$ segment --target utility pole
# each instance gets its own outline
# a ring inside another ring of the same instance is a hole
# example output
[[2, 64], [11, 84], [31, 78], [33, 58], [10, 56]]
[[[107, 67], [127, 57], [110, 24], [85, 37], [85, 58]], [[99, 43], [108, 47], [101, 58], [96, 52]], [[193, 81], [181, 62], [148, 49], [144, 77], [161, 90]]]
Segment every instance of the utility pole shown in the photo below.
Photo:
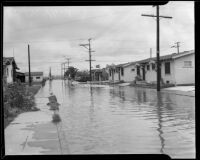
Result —
[[67, 60], [68, 68], [69, 70], [69, 66], [70, 60], [69, 62], [70, 58], [66, 58]]
[[29, 72], [29, 86], [31, 86], [31, 76], [30, 63], [30, 52], [29, 43], [28, 46], [28, 58]]
[[159, 13], [159, 5], [156, 6], [156, 11], [157, 15], [155, 16], [156, 15], [152, 15], [142, 14], [142, 16], [152, 17], [156, 17], [157, 25], [157, 42], [156, 40], [157, 48], [157, 91], [160, 91], [160, 84], [161, 76], [160, 72], [161, 74], [160, 67], [160, 47], [159, 42], [160, 42], [159, 38], [160, 38], [159, 32], [160, 28], [159, 30], [160, 25], [159, 27], [159, 22], [160, 18], [171, 18], [173, 17], [165, 16], [160, 16]]
[[176, 42], [175, 44], [177, 45], [170, 47], [173, 48], [177, 48], [177, 52], [179, 55], [179, 50], [180, 44], [179, 46], [180, 42]]
[[[80, 46], [82, 46], [86, 48], [87, 50], [88, 48], [89, 54], [89, 60], [85, 60], [88, 61], [89, 61], [90, 75], [90, 81], [92, 81], [91, 68], [91, 61], [95, 61], [96, 60], [92, 60], [91, 57], [91, 52], [95, 52], [96, 51], [92, 51], [91, 48], [91, 43], [90, 45], [91, 38], [87, 40], [90, 42], [87, 44], [80, 44]], [[90, 48], [85, 47], [87, 46]]]

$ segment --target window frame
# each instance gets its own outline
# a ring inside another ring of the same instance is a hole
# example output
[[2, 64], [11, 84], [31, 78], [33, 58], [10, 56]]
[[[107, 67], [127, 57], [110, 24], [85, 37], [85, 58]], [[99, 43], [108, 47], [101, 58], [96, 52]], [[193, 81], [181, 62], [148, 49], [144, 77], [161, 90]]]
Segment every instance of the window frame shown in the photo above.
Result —
[[[184, 66], [182, 67], [187, 68], [192, 68], [192, 61], [184, 61]], [[190, 65], [186, 65], [185, 66], [186, 62], [190, 62]]]
[[[165, 66], [165, 73], [166, 75], [170, 75], [171, 74], [171, 65], [170, 64], [171, 64], [170, 62], [165, 62], [164, 65]], [[169, 64], [169, 65], [168, 65]], [[168, 68], [167, 68], [168, 67]], [[168, 70], [167, 70], [168, 69]]]

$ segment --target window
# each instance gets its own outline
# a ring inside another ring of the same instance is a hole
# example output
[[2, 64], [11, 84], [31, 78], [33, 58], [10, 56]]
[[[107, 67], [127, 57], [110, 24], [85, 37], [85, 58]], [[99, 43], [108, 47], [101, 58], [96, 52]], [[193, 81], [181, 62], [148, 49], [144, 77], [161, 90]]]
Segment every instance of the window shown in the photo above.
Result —
[[125, 69], [121, 68], [121, 73], [122, 77], [124, 74], [124, 70]]
[[155, 70], [155, 63], [152, 63], [152, 70]]
[[192, 61], [184, 61], [184, 67], [192, 67]]
[[165, 74], [170, 74], [170, 62], [165, 62]]
[[40, 79], [40, 77], [36, 77], [36, 79]]
[[147, 66], [147, 70], [150, 70], [150, 66], [148, 64]]
[[131, 68], [131, 71], [135, 71], [134, 67], [132, 70]]
[[111, 77], [111, 69], [109, 69], [109, 73]]

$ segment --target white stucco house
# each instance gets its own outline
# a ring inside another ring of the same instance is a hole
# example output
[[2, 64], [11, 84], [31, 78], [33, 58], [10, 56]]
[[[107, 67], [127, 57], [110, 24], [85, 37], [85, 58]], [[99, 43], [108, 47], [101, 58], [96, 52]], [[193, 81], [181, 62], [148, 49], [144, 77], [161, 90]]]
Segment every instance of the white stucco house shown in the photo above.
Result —
[[[42, 82], [42, 81], [44, 77], [43, 76], [43, 72], [31, 72], [31, 76], [32, 82]], [[25, 72], [25, 82], [29, 82], [29, 72]]]
[[[192, 51], [187, 51], [179, 53], [180, 54], [175, 53], [167, 55], [161, 56], [160, 55], [161, 73], [161, 79], [162, 83], [169, 84], [179, 85], [186, 84], [195, 84], [195, 63], [194, 50], [190, 50]], [[109, 66], [109, 80], [114, 81], [118, 81], [122, 80], [126, 82], [130, 82], [134, 81], [136, 76], [141, 78], [142, 81], [149, 83], [156, 83], [157, 81], [157, 74], [156, 67], [157, 69], [156, 57], [152, 57], [154, 58], [148, 58], [143, 60], [117, 65], [115, 65]]]
[[19, 70], [19, 68], [18, 68], [16, 63], [14, 59], [14, 57], [3, 57], [3, 79], [4, 79], [6, 83], [12, 83], [16, 81], [16, 70]]
[[[160, 65], [161, 71], [161, 82], [165, 84], [183, 85], [184, 84], [195, 84], [195, 65], [194, 50], [190, 50], [192, 51], [187, 51], [179, 53], [179, 54], [175, 53], [168, 55], [162, 56], [160, 57], [160, 61], [161, 67]], [[148, 83], [156, 83], [157, 79], [157, 72], [156, 67], [157, 69], [156, 57], [152, 58], [149, 58], [144, 61], [139, 63], [138, 68], [139, 70], [140, 68], [140, 75], [142, 79]]]

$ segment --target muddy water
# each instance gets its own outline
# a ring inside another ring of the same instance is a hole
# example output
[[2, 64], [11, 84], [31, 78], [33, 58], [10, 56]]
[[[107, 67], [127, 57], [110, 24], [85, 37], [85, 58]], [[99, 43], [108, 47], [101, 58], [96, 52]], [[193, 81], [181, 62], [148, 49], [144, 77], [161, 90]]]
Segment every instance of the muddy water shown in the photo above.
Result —
[[50, 83], [48, 80], [45, 86], [40, 92], [38, 96], [48, 96], [50, 89], [56, 95], [59, 103], [61, 104], [59, 113], [62, 120], [59, 124], [59, 131], [63, 147], [63, 153], [68, 154], [123, 154], [166, 154], [173, 158], [195, 158], [195, 98], [166, 93], [157, 93], [156, 90], [150, 89], [135, 88], [128, 86], [124, 87], [114, 86], [79, 84], [70, 87], [66, 81], [66, 83], [60, 80], [54, 80]]

